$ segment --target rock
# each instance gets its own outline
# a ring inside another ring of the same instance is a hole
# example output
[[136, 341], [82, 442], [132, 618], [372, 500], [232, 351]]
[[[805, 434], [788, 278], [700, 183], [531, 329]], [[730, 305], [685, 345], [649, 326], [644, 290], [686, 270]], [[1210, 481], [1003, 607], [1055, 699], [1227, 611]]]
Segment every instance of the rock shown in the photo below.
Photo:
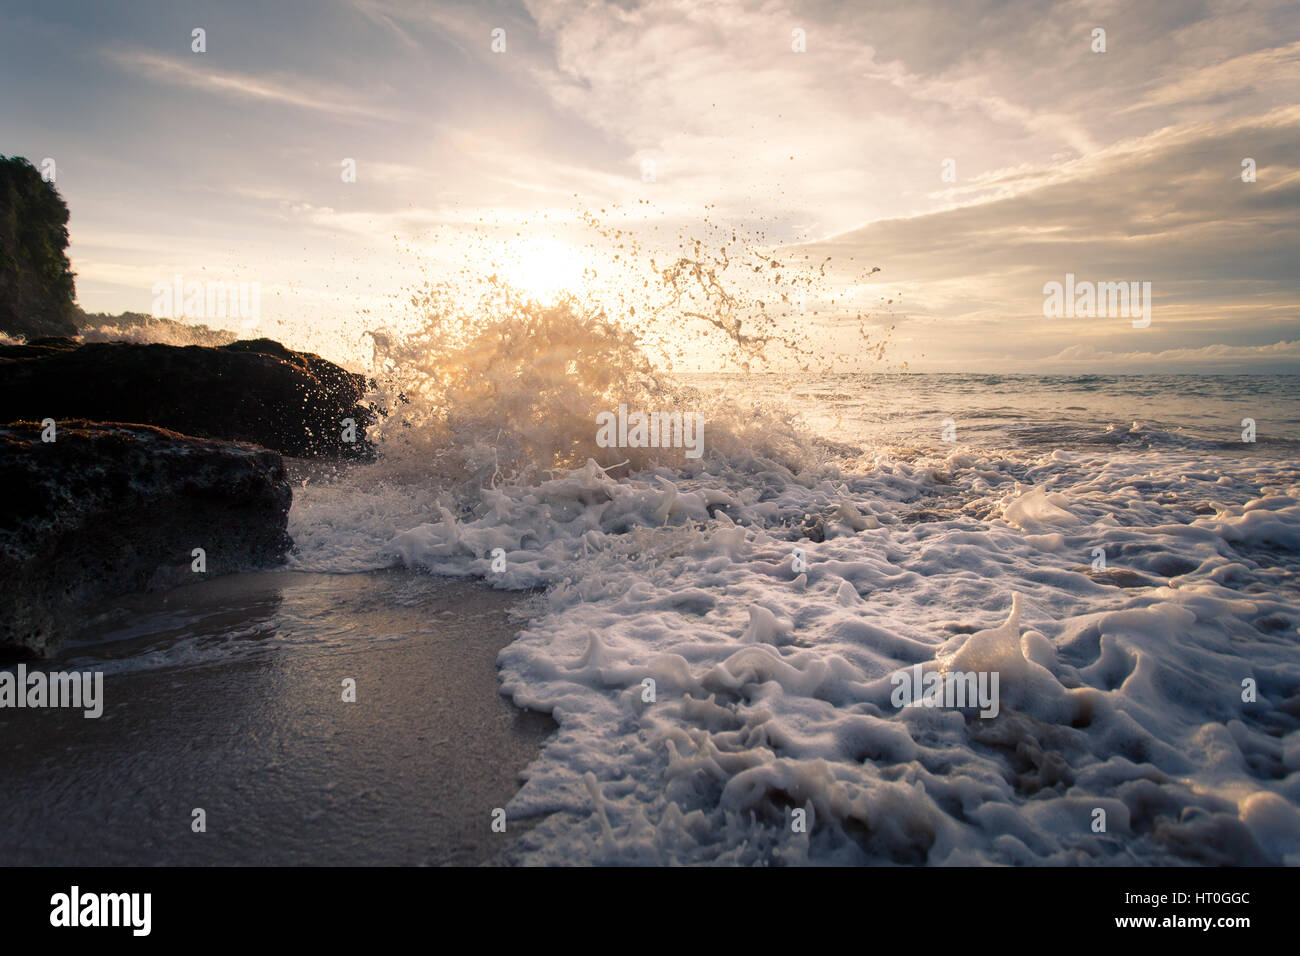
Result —
[[36, 358], [52, 356], [68, 350], [77, 348], [79, 344], [75, 338], [64, 336], [38, 337], [20, 345], [0, 344], [0, 362], [7, 358], [16, 357]]
[[[69, 339], [45, 338], [23, 345], [0, 346], [0, 422], [52, 418], [148, 424], [194, 436], [253, 443], [290, 456], [373, 458], [374, 448], [365, 438], [365, 430], [375, 417], [362, 403], [365, 379], [313, 354], [298, 353], [270, 340], [240, 341], [220, 347], [104, 342], [81, 344]], [[345, 441], [345, 418], [355, 422], [355, 442]]]
[[207, 575], [269, 566], [281, 562], [292, 542], [285, 530], [292, 495], [280, 454], [248, 445], [194, 438], [147, 426], [67, 421], [57, 423], [54, 442], [42, 442], [42, 427], [29, 422], [0, 426], [0, 579], [5, 582], [4, 602], [0, 606], [0, 653], [45, 656], [109, 596], [196, 581], [194, 548], [203, 548]]

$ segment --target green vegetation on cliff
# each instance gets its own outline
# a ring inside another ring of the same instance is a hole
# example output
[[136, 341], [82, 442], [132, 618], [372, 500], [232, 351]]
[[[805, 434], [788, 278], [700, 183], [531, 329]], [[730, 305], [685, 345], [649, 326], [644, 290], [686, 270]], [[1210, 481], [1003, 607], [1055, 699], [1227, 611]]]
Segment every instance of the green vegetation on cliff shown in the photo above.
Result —
[[45, 181], [35, 167], [23, 157], [0, 156], [0, 332], [31, 337], [74, 334], [74, 278], [66, 252], [69, 239], [67, 206], [53, 185]]

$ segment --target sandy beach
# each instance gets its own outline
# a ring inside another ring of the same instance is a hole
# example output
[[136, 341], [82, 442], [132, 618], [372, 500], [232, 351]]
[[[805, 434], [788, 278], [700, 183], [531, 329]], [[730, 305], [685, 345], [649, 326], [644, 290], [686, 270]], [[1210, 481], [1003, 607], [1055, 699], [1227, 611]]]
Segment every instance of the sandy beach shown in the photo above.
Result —
[[[105, 669], [104, 716], [87, 720], [76, 710], [0, 710], [0, 863], [29, 865], [243, 865], [476, 864], [496, 862], [523, 825], [508, 820], [505, 835], [491, 831], [491, 811], [506, 804], [553, 723], [543, 715], [518, 710], [498, 693], [494, 658], [514, 634], [506, 613], [522, 598], [480, 586], [398, 571], [343, 575], [268, 572], [231, 577], [121, 602], [106, 620], [42, 669]], [[342, 702], [344, 677], [356, 680], [356, 703]], [[192, 832], [193, 809], [206, 810], [206, 833]]]

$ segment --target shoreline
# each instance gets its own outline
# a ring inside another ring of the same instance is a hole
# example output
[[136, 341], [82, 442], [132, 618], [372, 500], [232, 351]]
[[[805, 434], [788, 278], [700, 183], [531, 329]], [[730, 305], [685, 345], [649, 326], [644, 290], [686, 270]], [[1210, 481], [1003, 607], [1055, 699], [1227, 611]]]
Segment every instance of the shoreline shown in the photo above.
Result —
[[[472, 583], [395, 570], [344, 575], [272, 571], [236, 575], [119, 602], [119, 610], [146, 611], [139, 624], [123, 627], [112, 614], [40, 666], [43, 670], [106, 670], [103, 717], [86, 720], [80, 710], [0, 709], [0, 800], [8, 809], [0, 820], [0, 865], [468, 865], [498, 863], [528, 822], [510, 820], [508, 835], [491, 831], [492, 810], [506, 805], [555, 724], [548, 715], [516, 709], [499, 691], [495, 656], [519, 630], [507, 615], [526, 598]], [[342, 679], [356, 680], [356, 702], [343, 702]], [[205, 810], [206, 832], [193, 832], [193, 810]], [[157, 630], [161, 622], [171, 623], [175, 636]]]

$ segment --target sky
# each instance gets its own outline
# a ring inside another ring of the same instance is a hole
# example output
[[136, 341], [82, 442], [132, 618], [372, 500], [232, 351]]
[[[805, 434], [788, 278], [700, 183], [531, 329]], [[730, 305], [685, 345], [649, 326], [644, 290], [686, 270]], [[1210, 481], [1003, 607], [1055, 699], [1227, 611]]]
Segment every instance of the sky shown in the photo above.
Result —
[[[887, 363], [916, 371], [1035, 372], [1300, 372], [1300, 5], [1291, 2], [966, 2], [810, 3], [662, 2], [436, 3], [407, 0], [7, 2], [0, 8], [0, 154], [54, 161], [55, 183], [67, 202], [79, 303], [88, 311], [154, 311], [160, 282], [256, 282], [261, 308], [255, 331], [338, 358], [368, 330], [394, 324], [423, 280], [494, 270], [539, 297], [582, 282], [589, 267], [605, 278], [629, 271], [583, 217], [628, 229], [652, 251], [702, 233], [702, 222], [784, 257], [820, 264], [827, 281], [787, 319], [850, 360], [845, 369], [877, 367], [852, 358], [857, 314], [888, 331]], [[1114, 314], [1044, 315], [1045, 286], [1075, 283], [1136, 283], [1150, 290], [1150, 322]]]

